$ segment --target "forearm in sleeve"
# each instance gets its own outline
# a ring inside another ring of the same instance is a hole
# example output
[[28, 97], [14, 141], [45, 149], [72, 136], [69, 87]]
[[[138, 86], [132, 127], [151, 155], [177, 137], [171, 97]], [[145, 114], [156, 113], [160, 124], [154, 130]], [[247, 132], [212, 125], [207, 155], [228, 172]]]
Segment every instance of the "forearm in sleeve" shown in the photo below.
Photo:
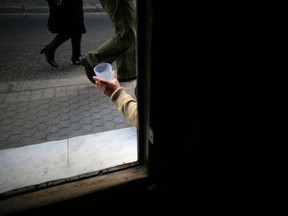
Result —
[[114, 103], [118, 110], [123, 113], [123, 114], [127, 119], [129, 123], [135, 127], [138, 127], [138, 116], [137, 111], [138, 113], [137, 103], [136, 99], [135, 99], [130, 95], [127, 93], [123, 87], [120, 87], [111, 95], [110, 99], [112, 103]]

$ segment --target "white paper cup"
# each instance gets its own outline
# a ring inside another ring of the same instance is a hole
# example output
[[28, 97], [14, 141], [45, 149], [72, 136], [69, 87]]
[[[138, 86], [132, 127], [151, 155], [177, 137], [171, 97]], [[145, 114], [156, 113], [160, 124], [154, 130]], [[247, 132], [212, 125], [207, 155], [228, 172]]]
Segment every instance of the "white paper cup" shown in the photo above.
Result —
[[100, 79], [111, 80], [112, 78], [112, 65], [108, 63], [101, 63], [99, 64], [94, 67], [94, 71], [97, 77], [102, 78]]

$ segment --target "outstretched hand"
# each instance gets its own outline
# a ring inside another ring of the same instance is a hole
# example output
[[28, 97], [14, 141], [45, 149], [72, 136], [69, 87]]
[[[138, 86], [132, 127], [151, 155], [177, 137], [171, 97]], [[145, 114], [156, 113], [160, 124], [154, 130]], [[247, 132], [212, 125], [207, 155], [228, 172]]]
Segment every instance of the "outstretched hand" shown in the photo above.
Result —
[[114, 69], [112, 72], [112, 78], [113, 79], [109, 80], [102, 79], [96, 76], [93, 76], [94, 81], [95, 79], [95, 84], [98, 89], [104, 94], [109, 97], [111, 97], [112, 93], [121, 86], [117, 78], [117, 75]]

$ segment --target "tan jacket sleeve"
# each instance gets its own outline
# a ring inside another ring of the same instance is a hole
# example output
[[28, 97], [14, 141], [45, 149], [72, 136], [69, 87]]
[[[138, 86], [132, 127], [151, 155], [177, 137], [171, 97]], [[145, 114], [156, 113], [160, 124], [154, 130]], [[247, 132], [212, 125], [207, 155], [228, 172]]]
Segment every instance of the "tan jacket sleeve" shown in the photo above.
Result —
[[138, 127], [138, 114], [137, 101], [132, 96], [127, 93], [123, 87], [121, 87], [116, 90], [113, 93], [110, 98], [111, 102], [114, 103], [118, 110], [123, 113], [123, 114], [127, 119], [130, 124], [135, 127]]

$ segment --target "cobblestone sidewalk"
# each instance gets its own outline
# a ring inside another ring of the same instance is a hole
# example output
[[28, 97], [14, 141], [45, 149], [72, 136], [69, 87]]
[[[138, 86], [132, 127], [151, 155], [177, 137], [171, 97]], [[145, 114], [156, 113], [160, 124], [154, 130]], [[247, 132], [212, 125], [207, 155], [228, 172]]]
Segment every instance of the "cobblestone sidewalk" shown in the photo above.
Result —
[[[82, 83], [73, 85], [55, 86], [40, 88], [38, 82], [32, 82], [26, 89], [18, 90], [16, 85], [15, 88], [8, 87], [7, 91], [0, 92], [0, 150], [3, 149], [18, 147], [50, 141], [65, 139], [81, 135], [85, 135], [100, 132], [128, 127], [130, 125], [118, 110], [114, 106], [105, 95], [104, 95], [94, 86], [89, 83]], [[126, 90], [133, 95], [133, 91], [136, 81], [122, 83]]]

